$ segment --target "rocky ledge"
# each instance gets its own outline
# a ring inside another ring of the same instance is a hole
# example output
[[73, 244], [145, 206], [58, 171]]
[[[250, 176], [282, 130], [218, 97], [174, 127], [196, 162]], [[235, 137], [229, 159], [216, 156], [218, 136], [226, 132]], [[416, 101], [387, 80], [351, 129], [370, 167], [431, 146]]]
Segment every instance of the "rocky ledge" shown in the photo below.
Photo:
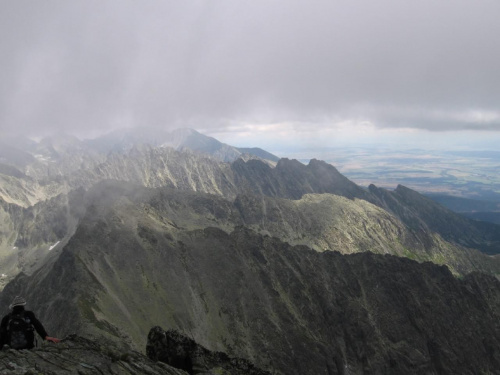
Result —
[[188, 375], [185, 371], [179, 370], [161, 362], [152, 361], [144, 355], [135, 351], [121, 352], [115, 347], [74, 335], [66, 338], [57, 344], [42, 343], [41, 347], [30, 350], [15, 350], [5, 347], [0, 353], [0, 375], [34, 375], [43, 374], [47, 375], [66, 374], [102, 374], [125, 375], [129, 374], [168, 375]]
[[165, 331], [159, 327], [154, 327], [150, 330], [146, 350], [148, 356], [135, 351], [121, 351], [112, 343], [105, 344], [97, 340], [92, 340], [75, 335], [69, 336], [57, 344], [43, 342], [40, 347], [29, 350], [17, 350], [11, 349], [6, 346], [0, 351], [0, 375], [36, 375], [77, 374], [81, 375], [92, 374], [101, 374], [125, 375], [129, 374], [172, 375], [270, 375], [270, 373], [256, 367], [249, 361], [239, 358], [232, 358], [221, 352], [213, 352], [174, 330]]

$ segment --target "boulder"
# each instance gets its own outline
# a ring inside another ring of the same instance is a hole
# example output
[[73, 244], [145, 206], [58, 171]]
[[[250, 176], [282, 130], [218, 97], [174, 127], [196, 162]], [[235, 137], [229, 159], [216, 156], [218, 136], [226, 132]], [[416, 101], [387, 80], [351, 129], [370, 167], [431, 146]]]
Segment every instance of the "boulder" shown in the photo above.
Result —
[[192, 375], [209, 375], [213, 374], [242, 375], [271, 375], [270, 372], [260, 369], [253, 365], [250, 361], [240, 358], [231, 358], [227, 354], [220, 352], [213, 352], [198, 344], [193, 340], [183, 335], [175, 330], [164, 331], [161, 327], [156, 326], [151, 329], [148, 335], [148, 340], [146, 348], [147, 357], [155, 361], [160, 361], [174, 367], [185, 371]]

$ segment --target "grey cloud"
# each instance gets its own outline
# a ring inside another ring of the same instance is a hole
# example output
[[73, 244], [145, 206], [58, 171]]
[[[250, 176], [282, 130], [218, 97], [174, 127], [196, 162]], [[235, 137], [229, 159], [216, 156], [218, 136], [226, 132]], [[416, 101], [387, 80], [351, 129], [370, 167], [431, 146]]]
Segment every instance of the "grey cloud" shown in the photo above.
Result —
[[[20, 1], [6, 2], [0, 17], [0, 82], [0, 131], [15, 129], [27, 132], [92, 130], [127, 125], [172, 126], [200, 124], [206, 129], [244, 122], [327, 122], [337, 118], [363, 118], [381, 127], [419, 127], [432, 130], [469, 129], [499, 130], [498, 121], [459, 121], [452, 114], [471, 110], [500, 112], [500, 76], [497, 72], [500, 60], [500, 24], [497, 19], [500, 9], [499, 1], [457, 1], [449, 3], [426, 0], [407, 2], [384, 0], [375, 2], [357, 1], [257, 1], [245, 2], [212, 0], [187, 2], [173, 1]], [[434, 112], [451, 114], [436, 119]]]

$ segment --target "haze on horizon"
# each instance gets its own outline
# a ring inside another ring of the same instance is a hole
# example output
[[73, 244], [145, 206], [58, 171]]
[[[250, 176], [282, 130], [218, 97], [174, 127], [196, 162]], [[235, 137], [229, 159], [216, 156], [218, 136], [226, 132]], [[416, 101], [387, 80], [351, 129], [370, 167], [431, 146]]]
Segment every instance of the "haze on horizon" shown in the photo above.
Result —
[[27, 1], [4, 2], [0, 18], [0, 137], [18, 133], [34, 136], [63, 132], [88, 137], [122, 127], [144, 126], [169, 128], [189, 127], [236, 146], [255, 146], [275, 150], [378, 144], [402, 147], [469, 148], [496, 149], [500, 141], [500, 21], [500, 2], [494, 0], [439, 2], [424, 0], [403, 2], [394, 0], [367, 2], [358, 0], [318, 1], [178, 1]]

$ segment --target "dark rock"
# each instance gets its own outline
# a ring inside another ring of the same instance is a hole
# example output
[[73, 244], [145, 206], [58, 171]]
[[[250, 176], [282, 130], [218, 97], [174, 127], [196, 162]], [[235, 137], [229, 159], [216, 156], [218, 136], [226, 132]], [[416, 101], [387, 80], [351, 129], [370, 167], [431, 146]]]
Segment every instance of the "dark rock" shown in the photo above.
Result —
[[219, 374], [244, 375], [271, 375], [268, 371], [261, 370], [253, 365], [250, 361], [240, 358], [230, 358], [227, 354], [220, 352], [213, 352], [196, 343], [195, 341], [181, 334], [175, 330], [164, 331], [161, 327], [156, 326], [151, 329], [148, 336], [148, 340], [146, 348], [146, 352], [149, 358], [156, 361], [160, 361], [188, 372], [190, 374]]
[[118, 349], [108, 344], [104, 345], [94, 340], [90, 340], [73, 334], [57, 344], [44, 344], [40, 347], [30, 350], [18, 350], [9, 349], [6, 345], [0, 353], [0, 375], [52, 374], [114, 374], [187, 375], [184, 371], [169, 366], [163, 363], [152, 361], [142, 354], [137, 352], [120, 353]]
[[250, 160], [246, 162], [240, 159], [231, 164], [235, 186], [238, 186], [239, 192], [243, 192], [290, 199], [300, 199], [304, 194], [313, 193], [329, 193], [344, 196], [350, 199], [359, 198], [375, 203], [373, 196], [338, 172], [334, 167], [326, 163], [313, 159], [307, 166], [296, 160], [291, 160], [284, 158], [279, 160], [275, 168], [271, 168], [263, 162], [256, 160]]

